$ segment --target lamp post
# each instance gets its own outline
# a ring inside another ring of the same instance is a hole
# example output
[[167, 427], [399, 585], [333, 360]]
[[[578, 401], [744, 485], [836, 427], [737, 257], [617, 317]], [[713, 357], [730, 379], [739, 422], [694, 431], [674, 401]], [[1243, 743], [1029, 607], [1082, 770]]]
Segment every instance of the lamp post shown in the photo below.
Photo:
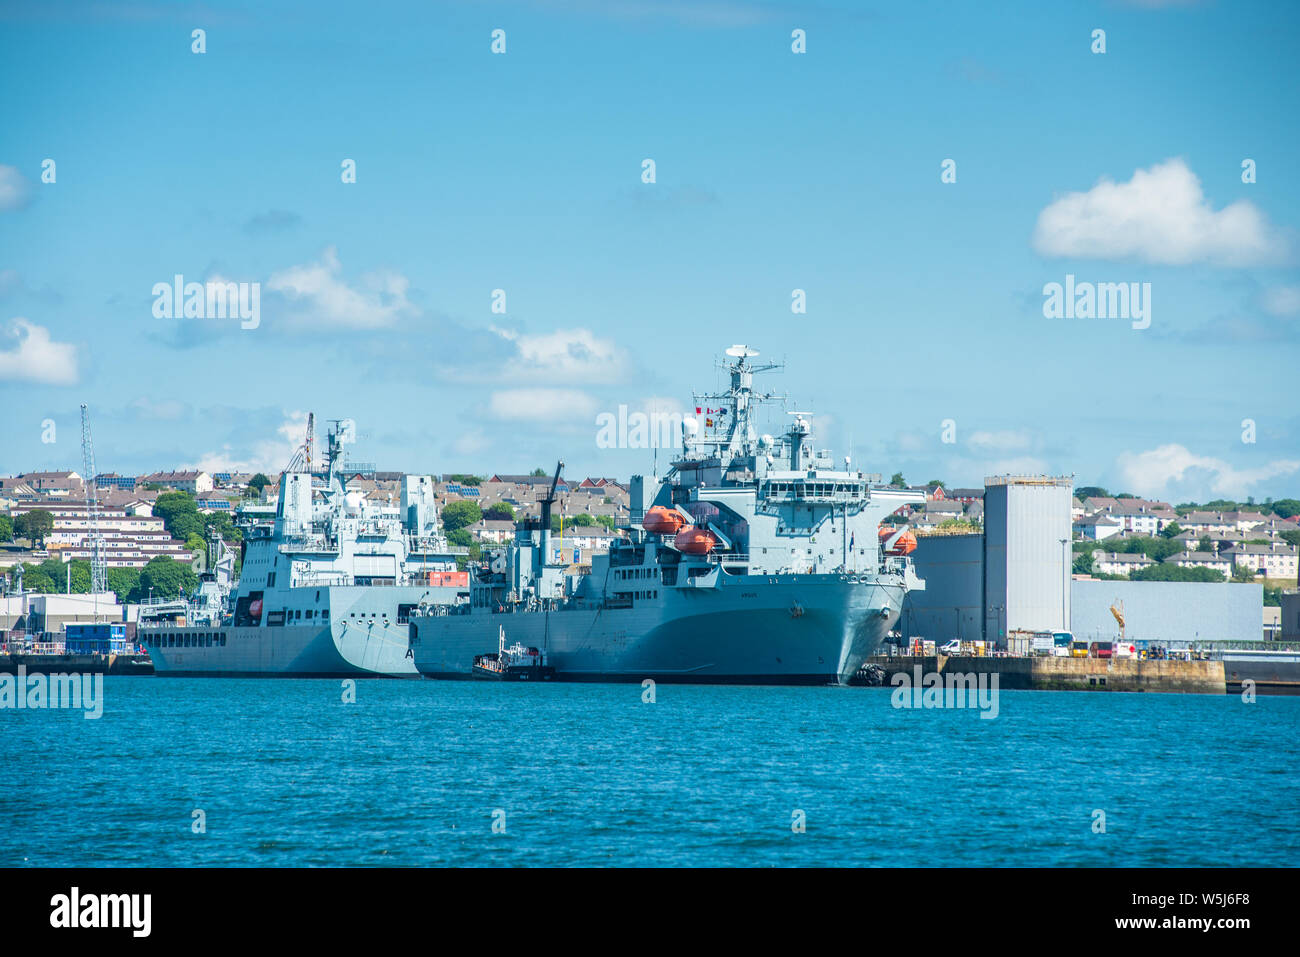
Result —
[[1061, 629], [1069, 632], [1069, 625], [1067, 609], [1067, 599], [1071, 570], [1071, 564], [1068, 549], [1070, 542], [1069, 538], [1059, 539], [1063, 547], [1063, 556], [1065, 564], [1064, 575], [1062, 586], [1062, 620]]

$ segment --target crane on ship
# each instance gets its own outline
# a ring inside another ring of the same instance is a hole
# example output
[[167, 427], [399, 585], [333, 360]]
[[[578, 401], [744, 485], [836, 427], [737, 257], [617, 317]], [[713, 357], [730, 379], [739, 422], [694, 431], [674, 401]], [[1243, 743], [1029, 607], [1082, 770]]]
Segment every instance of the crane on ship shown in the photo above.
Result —
[[540, 500], [540, 527], [545, 533], [549, 533], [551, 526], [551, 517], [552, 509], [557, 497], [557, 489], [564, 463], [560, 460], [557, 465], [550, 488], [546, 496]]
[[303, 443], [296, 447], [286, 468], [285, 472], [313, 472], [314, 418], [314, 413], [308, 413], [305, 438]]

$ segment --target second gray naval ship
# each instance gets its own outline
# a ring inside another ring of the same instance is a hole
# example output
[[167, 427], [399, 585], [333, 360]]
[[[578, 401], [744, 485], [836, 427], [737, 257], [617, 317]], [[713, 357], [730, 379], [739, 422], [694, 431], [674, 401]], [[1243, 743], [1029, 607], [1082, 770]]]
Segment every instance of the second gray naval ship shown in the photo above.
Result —
[[242, 513], [245, 534], [242, 573], [234, 583], [234, 558], [217, 539], [212, 572], [204, 575], [199, 592], [189, 600], [145, 605], [138, 633], [159, 675], [188, 676], [360, 677], [364, 676], [419, 677], [408, 649], [407, 616], [421, 602], [452, 602], [467, 592], [468, 576], [456, 570], [456, 560], [466, 549], [450, 546], [440, 530], [432, 475], [404, 475], [399, 502], [378, 503], [348, 488], [342, 453], [355, 432], [349, 419], [331, 427], [324, 474], [292, 467], [280, 476], [278, 499], [272, 516], [260, 516], [251, 509]]
[[470, 677], [475, 657], [496, 646], [501, 627], [507, 639], [541, 650], [561, 680], [798, 684], [846, 683], [878, 647], [897, 620], [908, 589], [923, 589], [907, 554], [916, 542], [902, 526], [878, 531], [882, 520], [903, 505], [923, 501], [923, 493], [884, 486], [879, 477], [836, 465], [828, 451], [814, 448], [807, 413], [793, 413], [793, 425], [779, 438], [756, 433], [755, 410], [778, 397], [753, 390], [753, 375], [777, 367], [752, 365], [756, 351], [737, 345], [728, 349], [729, 390], [695, 396], [704, 421], [683, 420], [683, 453], [663, 479], [632, 476], [627, 537], [592, 559], [589, 572], [572, 574], [551, 547], [551, 514], [561, 463], [538, 520], [520, 525], [513, 543], [471, 572], [469, 602], [421, 606], [410, 618], [410, 645], [418, 671], [436, 679]]

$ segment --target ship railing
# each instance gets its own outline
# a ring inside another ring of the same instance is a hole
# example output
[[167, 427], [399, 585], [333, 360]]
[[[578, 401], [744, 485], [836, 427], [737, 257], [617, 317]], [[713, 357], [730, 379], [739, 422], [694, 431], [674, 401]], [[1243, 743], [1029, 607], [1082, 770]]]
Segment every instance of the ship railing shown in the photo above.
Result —
[[741, 564], [748, 565], [751, 556], [747, 553], [715, 552], [707, 555], [707, 560], [713, 564]]
[[856, 505], [864, 503], [868, 500], [865, 493], [807, 494], [799, 493], [777, 493], [763, 492], [760, 497], [760, 502], [770, 504], [775, 503], [780, 504], [799, 503]]
[[312, 587], [345, 586], [351, 584], [350, 576], [343, 572], [305, 572], [294, 576], [291, 580], [291, 587]]
[[278, 551], [285, 554], [304, 551], [329, 552], [337, 551], [337, 546], [331, 543], [329, 539], [323, 536], [294, 536], [284, 538], [278, 547]]

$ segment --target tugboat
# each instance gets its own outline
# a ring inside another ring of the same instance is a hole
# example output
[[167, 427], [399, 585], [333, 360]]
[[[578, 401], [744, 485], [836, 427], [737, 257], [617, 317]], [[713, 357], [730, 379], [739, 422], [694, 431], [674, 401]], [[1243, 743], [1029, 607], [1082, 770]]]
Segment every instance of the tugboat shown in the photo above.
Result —
[[500, 627], [498, 652], [475, 656], [472, 669], [473, 677], [494, 680], [522, 681], [537, 680], [543, 681], [550, 680], [555, 676], [555, 668], [546, 664], [546, 654], [536, 648], [524, 647], [519, 641], [506, 649], [504, 628]]

